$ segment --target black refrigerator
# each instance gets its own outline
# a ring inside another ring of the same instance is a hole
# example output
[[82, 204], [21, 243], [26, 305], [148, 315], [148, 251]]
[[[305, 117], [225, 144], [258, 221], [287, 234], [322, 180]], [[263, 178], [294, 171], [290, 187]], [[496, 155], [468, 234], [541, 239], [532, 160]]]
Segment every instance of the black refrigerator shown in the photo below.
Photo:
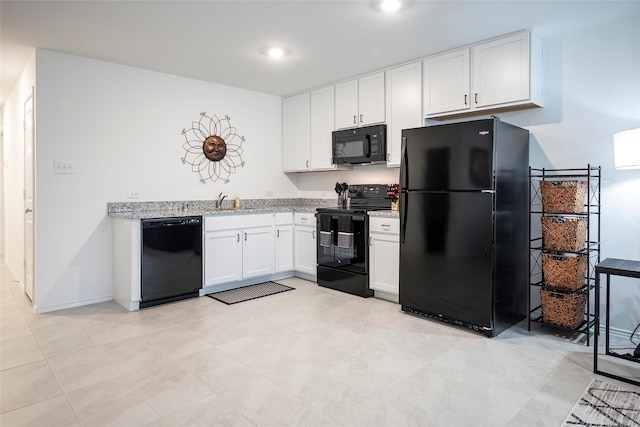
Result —
[[403, 130], [400, 181], [400, 258], [399, 301], [404, 311], [451, 323], [492, 337], [526, 317], [528, 304], [529, 210], [528, 193], [529, 131], [492, 118]]

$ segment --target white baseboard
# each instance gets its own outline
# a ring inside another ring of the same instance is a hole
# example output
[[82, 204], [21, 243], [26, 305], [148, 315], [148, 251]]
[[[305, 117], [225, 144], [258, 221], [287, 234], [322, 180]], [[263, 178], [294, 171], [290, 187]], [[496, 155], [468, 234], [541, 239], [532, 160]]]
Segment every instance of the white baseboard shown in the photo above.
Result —
[[70, 304], [66, 304], [49, 307], [43, 308], [39, 308], [36, 306], [34, 306], [34, 313], [39, 314], [44, 313], [66, 309], [89, 305], [99, 303], [110, 301], [113, 301], [113, 297], [111, 296], [106, 297], [78, 302]]

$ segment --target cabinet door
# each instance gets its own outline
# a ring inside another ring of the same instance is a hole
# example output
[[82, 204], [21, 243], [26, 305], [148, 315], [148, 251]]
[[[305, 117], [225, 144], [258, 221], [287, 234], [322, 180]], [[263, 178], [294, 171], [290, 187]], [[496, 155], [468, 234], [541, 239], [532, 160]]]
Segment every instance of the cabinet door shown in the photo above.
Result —
[[310, 153], [310, 93], [306, 93], [283, 99], [283, 143], [282, 147], [283, 161], [283, 171], [287, 172], [304, 171], [309, 169]]
[[243, 254], [242, 259], [242, 270], [244, 279], [260, 276], [274, 274], [274, 239], [273, 226], [267, 227], [256, 227], [243, 230], [242, 243], [242, 250]]
[[311, 111], [310, 128], [311, 132], [310, 153], [310, 168], [316, 170], [336, 169], [332, 161], [332, 133], [335, 129], [334, 124], [334, 86], [324, 88], [320, 89], [311, 92]]
[[275, 273], [294, 270], [293, 259], [293, 225], [276, 225], [275, 232]]
[[350, 128], [358, 126], [358, 80], [356, 79], [344, 82], [335, 85], [335, 129], [341, 129]]
[[358, 83], [358, 108], [359, 112], [358, 121], [358, 125], [361, 126], [385, 122], [385, 72], [381, 72], [359, 78]]
[[472, 48], [473, 66], [473, 82], [474, 106], [482, 107], [525, 100], [529, 98], [529, 33], [521, 33], [478, 45]]
[[402, 129], [418, 127], [422, 126], [422, 98], [421, 63], [415, 63], [386, 71], [386, 94], [387, 104], [386, 108], [387, 128], [387, 166], [400, 166], [401, 138]]
[[315, 227], [301, 226], [294, 226], [294, 267], [296, 271], [316, 276], [316, 232]]
[[204, 262], [205, 286], [208, 286], [242, 280], [242, 254], [241, 229], [232, 229], [226, 230], [206, 232], [205, 237], [204, 249], [205, 253]]
[[470, 77], [469, 50], [467, 48], [428, 58], [424, 61], [423, 97], [424, 101], [424, 113], [427, 117], [448, 112], [469, 110], [471, 101], [469, 95]]
[[399, 291], [399, 239], [398, 235], [370, 233], [370, 288], [376, 290], [398, 295]]

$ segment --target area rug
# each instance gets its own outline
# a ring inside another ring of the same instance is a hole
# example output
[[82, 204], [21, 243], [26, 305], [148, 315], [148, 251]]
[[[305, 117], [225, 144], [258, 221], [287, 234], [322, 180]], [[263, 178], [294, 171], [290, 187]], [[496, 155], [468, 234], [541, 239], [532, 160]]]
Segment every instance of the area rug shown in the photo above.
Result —
[[208, 294], [209, 297], [229, 305], [238, 303], [259, 298], [284, 292], [295, 289], [272, 281], [265, 282], [220, 292]]
[[640, 427], [640, 392], [628, 390], [615, 385], [597, 380], [593, 380], [587, 388], [565, 421], [562, 427], [579, 426], [611, 426]]

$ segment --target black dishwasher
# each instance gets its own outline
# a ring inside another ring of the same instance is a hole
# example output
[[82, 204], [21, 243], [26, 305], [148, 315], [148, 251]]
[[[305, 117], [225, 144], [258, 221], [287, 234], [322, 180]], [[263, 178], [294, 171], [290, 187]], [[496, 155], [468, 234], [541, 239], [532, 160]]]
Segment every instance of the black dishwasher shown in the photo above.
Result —
[[198, 216], [155, 219], [148, 219], [142, 220], [142, 243], [141, 296], [140, 309], [156, 305], [188, 298], [197, 297], [202, 286], [202, 218]]

